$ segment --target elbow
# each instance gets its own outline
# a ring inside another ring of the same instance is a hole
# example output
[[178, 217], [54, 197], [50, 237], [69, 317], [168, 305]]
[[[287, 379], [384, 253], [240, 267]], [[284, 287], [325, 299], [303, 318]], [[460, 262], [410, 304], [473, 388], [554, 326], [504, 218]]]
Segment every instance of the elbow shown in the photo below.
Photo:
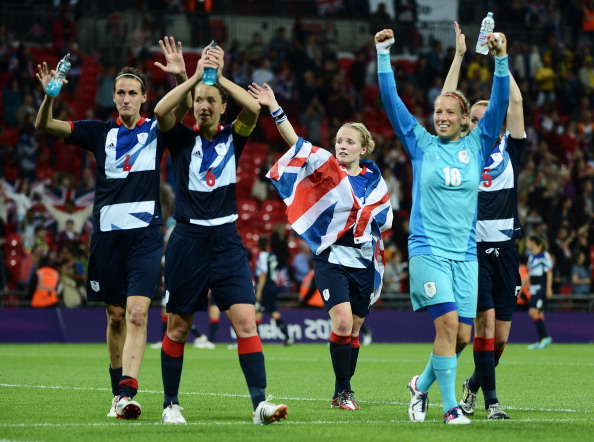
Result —
[[519, 96], [510, 96], [509, 103], [510, 106], [519, 107], [517, 106], [521, 107], [523, 104], [523, 99], [521, 95]]

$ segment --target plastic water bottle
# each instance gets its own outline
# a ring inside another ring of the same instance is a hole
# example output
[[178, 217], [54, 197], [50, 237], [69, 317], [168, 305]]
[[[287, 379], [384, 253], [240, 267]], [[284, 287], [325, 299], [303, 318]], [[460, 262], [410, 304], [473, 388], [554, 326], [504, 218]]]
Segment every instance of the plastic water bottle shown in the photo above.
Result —
[[492, 12], [488, 12], [487, 16], [482, 20], [482, 22], [478, 39], [476, 47], [476, 53], [484, 54], [488, 54], [489, 50], [488, 45], [481, 45], [486, 40], [486, 36], [494, 30], [495, 24]]
[[[214, 85], [217, 81], [217, 77], [218, 77], [216, 68], [212, 68], [206, 67], [203, 74], [202, 80], [204, 84], [209, 85]], [[210, 48], [216, 48], [217, 44], [215, 40], [213, 40], [210, 44]]]
[[52, 78], [48, 85], [46, 89], [46, 94], [55, 97], [58, 95], [63, 85], [64, 80], [71, 66], [71, 57], [69, 53], [67, 53], [58, 64], [57, 69], [56, 67], [57, 76]]

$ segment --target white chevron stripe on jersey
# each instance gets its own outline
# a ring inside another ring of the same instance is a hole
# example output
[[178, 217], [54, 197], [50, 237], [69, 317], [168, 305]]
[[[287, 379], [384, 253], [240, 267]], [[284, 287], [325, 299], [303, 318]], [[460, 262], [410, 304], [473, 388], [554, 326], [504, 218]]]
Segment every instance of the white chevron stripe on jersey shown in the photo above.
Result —
[[227, 158], [230, 147], [232, 141], [232, 137], [228, 137], [225, 143], [220, 143], [213, 147], [218, 155], [207, 170], [200, 172], [203, 160], [203, 155], [201, 143], [201, 138], [197, 136], [196, 143], [192, 151], [189, 170], [189, 189], [193, 191], [206, 192], [211, 192], [223, 186], [232, 184], [236, 182], [236, 173], [235, 156], [234, 154]]
[[484, 220], [477, 220], [476, 229], [476, 238], [488, 238], [489, 242], [507, 241], [513, 238], [514, 228], [514, 218], [506, 218], [508, 219]]
[[101, 208], [100, 217], [100, 221], [101, 231], [108, 231], [126, 229], [130, 229], [147, 227], [152, 220], [155, 213], [155, 201], [144, 201], [138, 202], [107, 205]]

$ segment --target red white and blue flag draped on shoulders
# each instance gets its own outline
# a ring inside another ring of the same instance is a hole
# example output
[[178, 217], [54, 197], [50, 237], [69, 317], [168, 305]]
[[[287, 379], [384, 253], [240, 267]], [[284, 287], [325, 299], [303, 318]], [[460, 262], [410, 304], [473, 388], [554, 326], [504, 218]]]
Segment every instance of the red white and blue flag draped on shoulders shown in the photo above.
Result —
[[331, 153], [300, 138], [298, 142], [287, 151], [270, 170], [267, 176], [287, 206], [288, 221], [293, 229], [309, 246], [314, 254], [319, 254], [333, 244], [347, 232], [353, 228], [355, 243], [373, 241], [374, 255], [374, 264], [376, 271], [374, 296], [371, 303], [376, 301], [380, 294], [385, 260], [382, 233], [391, 228], [393, 216], [387, 187], [376, 164], [371, 161], [362, 161], [366, 168], [373, 172], [373, 177], [370, 181], [363, 201], [356, 197], [353, 191], [345, 168], [341, 166]]

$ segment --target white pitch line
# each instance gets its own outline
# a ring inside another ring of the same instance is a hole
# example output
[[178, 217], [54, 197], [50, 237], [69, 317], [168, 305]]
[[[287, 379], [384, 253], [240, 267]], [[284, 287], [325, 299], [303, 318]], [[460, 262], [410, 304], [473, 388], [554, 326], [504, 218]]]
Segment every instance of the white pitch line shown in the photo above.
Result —
[[[108, 388], [73, 387], [67, 386], [44, 385], [8, 384], [0, 383], [0, 388], [23, 388], [44, 389], [67, 390], [92, 391], [112, 391]], [[591, 413], [586, 410], [562, 409], [538, 408], [530, 408], [506, 406], [507, 410], [524, 411], [553, 412], [572, 413]], [[251, 396], [244, 394], [219, 393], [201, 392], [186, 392], [180, 391], [179, 395], [220, 397], [248, 398]], [[310, 398], [296, 397], [278, 396], [274, 395], [273, 398], [285, 401], [300, 401], [327, 402], [328, 398]], [[409, 405], [409, 402], [388, 401], [358, 400], [358, 402], [369, 404], [382, 405]], [[147, 394], [163, 394], [162, 390], [141, 390], [140, 393]], [[442, 406], [442, 403], [430, 403], [431, 406]]]
[[[358, 425], [365, 424], [375, 425], [382, 424], [408, 424], [418, 426], [422, 426], [422, 424], [417, 423], [406, 420], [392, 420], [369, 420], [329, 421], [325, 420], [309, 421], [303, 421], [287, 420], [277, 424], [282, 426], [291, 425], [341, 425], [354, 424]], [[91, 428], [120, 426], [121, 422], [117, 422], [94, 423], [64, 423], [60, 424], [50, 423], [24, 424], [8, 424], [0, 423], [0, 428], [42, 428], [87, 427]], [[473, 425], [503, 425], [520, 422], [539, 423], [547, 423], [581, 422], [594, 421], [594, 418], [564, 418], [558, 419], [545, 418], [541, 419], [514, 419], [507, 421], [503, 421], [477, 420], [473, 420]], [[214, 425], [225, 426], [254, 425], [249, 421], [207, 421], [203, 422], [189, 422], [185, 426], [210, 426]], [[157, 426], [166, 425], [161, 422], [151, 422], [127, 421], [126, 426]], [[425, 421], [425, 424], [443, 424], [441, 419], [433, 419]]]

